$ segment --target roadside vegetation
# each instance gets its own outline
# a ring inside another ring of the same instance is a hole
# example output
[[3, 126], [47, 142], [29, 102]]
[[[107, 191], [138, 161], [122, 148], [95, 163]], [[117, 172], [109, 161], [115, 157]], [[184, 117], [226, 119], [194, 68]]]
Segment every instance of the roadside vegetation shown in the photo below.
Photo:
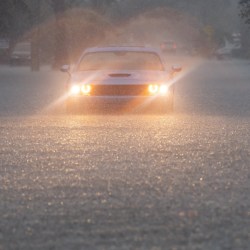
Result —
[[[240, 32], [242, 36], [242, 50], [238, 55], [245, 55], [249, 53], [250, 41], [248, 27], [243, 20], [250, 24], [250, 0], [242, 0], [238, 2], [233, 0], [221, 1], [192, 0], [188, 1], [184, 0], [150, 0], [146, 1], [142, 0], [50, 0], [44, 1], [36, 0], [8, 0], [0, 2], [0, 38], [9, 39], [10, 49], [19, 41], [30, 41], [32, 45], [32, 70], [38, 70], [41, 62], [51, 63], [55, 69], [65, 63], [70, 63], [76, 59], [80, 51], [89, 46], [120, 43], [153, 44], [157, 46], [164, 40], [176, 40], [182, 50], [191, 54], [198, 54], [204, 56], [210, 56], [217, 49], [223, 46], [225, 39], [230, 41], [233, 33]], [[244, 19], [240, 22], [239, 14]]]

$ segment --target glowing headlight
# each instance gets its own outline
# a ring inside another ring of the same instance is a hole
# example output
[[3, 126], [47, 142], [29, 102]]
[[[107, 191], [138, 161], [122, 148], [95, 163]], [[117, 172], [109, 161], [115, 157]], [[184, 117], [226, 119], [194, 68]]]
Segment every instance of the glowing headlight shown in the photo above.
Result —
[[76, 95], [80, 93], [81, 89], [79, 85], [73, 85], [70, 90], [70, 92], [72, 95]]
[[152, 85], [149, 85], [148, 89], [151, 94], [157, 94], [159, 90], [159, 85], [154, 84], [150, 84]]
[[168, 91], [168, 85], [162, 84], [163, 85], [152, 84], [148, 86], [149, 93], [153, 95], [159, 94], [162, 95], [166, 95]]
[[161, 85], [160, 88], [160, 94], [163, 95], [167, 94], [168, 90], [168, 86], [166, 85]]
[[81, 90], [82, 94], [87, 95], [91, 92], [91, 88], [92, 89], [90, 85], [82, 85]]

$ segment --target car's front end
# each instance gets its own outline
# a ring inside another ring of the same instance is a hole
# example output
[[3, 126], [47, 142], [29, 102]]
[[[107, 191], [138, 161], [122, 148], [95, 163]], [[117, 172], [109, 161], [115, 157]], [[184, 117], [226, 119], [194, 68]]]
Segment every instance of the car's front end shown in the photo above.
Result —
[[[158, 79], [150, 80], [145, 77], [148, 73], [144, 72], [138, 73], [125, 72], [127, 73], [115, 72], [117, 73], [97, 72], [103, 76], [102, 79], [87, 81], [83, 79], [81, 80], [71, 80], [67, 88], [68, 102], [71, 110], [75, 107], [82, 107], [82, 109], [92, 110], [94, 108], [122, 108], [126, 110], [134, 110], [134, 111], [152, 107], [160, 103], [164, 106], [170, 102], [173, 94], [173, 87], [167, 79], [163, 80], [163, 77]], [[91, 79], [90, 75], [84, 79]], [[132, 76], [135, 74], [136, 78]], [[140, 77], [141, 74], [145, 76]]]
[[[87, 57], [88, 67], [84, 64], [81, 68], [81, 59], [75, 70], [71, 73], [67, 88], [67, 104], [68, 110], [80, 109], [89, 110], [96, 108], [108, 108], [108, 110], [120, 107], [125, 110], [133, 111], [148, 110], [152, 108], [157, 111], [170, 110], [173, 108], [173, 100], [174, 88], [171, 84], [169, 72], [165, 70], [161, 61], [157, 54], [151, 55], [152, 51], [145, 50], [132, 50], [132, 53], [127, 47], [126, 50], [111, 50], [105, 51], [105, 60], [101, 64], [109, 63], [111, 59], [107, 58], [108, 53], [112, 53], [111, 57], [116, 57], [116, 64], [111, 67], [102, 66], [101, 69], [96, 63], [91, 63], [93, 55], [89, 53], [97, 53], [93, 56], [97, 58], [98, 52], [87, 52], [83, 58]], [[151, 66], [144, 66], [148, 62], [142, 62], [134, 58], [132, 65], [126, 61], [135, 56], [134, 53], [137, 53], [135, 58], [141, 57], [141, 59], [151, 58], [154, 61], [147, 64]], [[148, 53], [146, 57], [143, 53]], [[141, 62], [143, 66], [139, 66]]]

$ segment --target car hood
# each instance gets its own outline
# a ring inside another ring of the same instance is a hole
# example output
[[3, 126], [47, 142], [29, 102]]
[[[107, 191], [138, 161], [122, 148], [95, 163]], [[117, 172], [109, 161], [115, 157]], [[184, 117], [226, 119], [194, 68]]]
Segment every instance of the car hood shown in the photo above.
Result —
[[72, 82], [81, 83], [105, 84], [110, 84], [108, 85], [117, 84], [142, 84], [156, 82], [164, 82], [168, 80], [168, 73], [165, 71], [130, 71], [116, 70], [114, 71], [94, 71], [76, 72], [72, 73]]

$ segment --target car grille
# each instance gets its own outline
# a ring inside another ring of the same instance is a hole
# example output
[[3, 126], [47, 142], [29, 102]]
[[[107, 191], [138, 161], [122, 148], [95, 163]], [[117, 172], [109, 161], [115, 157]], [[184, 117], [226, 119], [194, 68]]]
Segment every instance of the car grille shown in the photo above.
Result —
[[149, 93], [147, 91], [148, 85], [94, 85], [91, 92], [91, 96], [145, 96]]

